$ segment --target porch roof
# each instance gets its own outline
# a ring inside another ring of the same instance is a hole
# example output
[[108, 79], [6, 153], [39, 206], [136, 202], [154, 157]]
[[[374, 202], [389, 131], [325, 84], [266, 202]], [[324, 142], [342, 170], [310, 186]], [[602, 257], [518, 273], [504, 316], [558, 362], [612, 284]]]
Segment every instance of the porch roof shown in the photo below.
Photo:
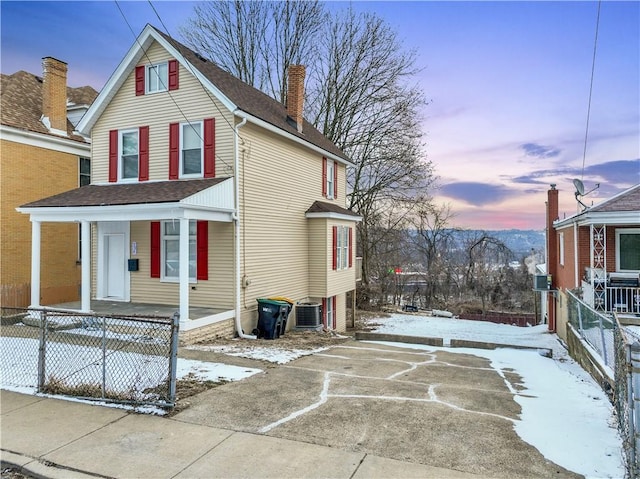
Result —
[[209, 178], [203, 179], [161, 181], [152, 182], [89, 185], [22, 205], [17, 211], [31, 215], [32, 220], [41, 221], [112, 221], [177, 218], [184, 217], [217, 221], [231, 221], [231, 215], [234, 211], [233, 192], [233, 183], [230, 178]]
[[332, 218], [358, 222], [362, 220], [362, 217], [350, 210], [342, 207], [333, 203], [319, 201], [315, 201], [306, 212], [305, 216], [308, 218]]

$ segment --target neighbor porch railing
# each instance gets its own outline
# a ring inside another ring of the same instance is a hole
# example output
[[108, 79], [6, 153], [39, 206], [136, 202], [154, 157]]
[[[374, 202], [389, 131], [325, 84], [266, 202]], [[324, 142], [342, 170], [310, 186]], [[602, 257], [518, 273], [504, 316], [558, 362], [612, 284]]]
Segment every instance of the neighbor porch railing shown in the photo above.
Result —
[[634, 287], [606, 287], [605, 292], [605, 311], [610, 312], [640, 314], [640, 288]]

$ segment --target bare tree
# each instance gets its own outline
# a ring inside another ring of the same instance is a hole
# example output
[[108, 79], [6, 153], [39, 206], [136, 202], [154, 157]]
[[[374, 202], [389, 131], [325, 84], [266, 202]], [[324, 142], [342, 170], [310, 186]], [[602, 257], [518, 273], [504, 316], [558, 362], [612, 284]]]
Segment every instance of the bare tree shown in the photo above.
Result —
[[403, 47], [396, 34], [383, 20], [373, 14], [357, 13], [350, 9], [330, 14], [318, 1], [236, 2], [212, 2], [196, 7], [193, 17], [181, 31], [187, 43], [236, 76], [283, 102], [286, 97], [286, 70], [290, 64], [307, 64], [306, 116], [315, 126], [344, 151], [356, 166], [347, 176], [349, 200], [348, 206], [364, 218], [357, 227], [363, 260], [362, 282], [368, 285], [375, 243], [382, 232], [387, 230], [390, 209], [397, 211], [400, 205], [407, 211], [395, 214], [391, 223], [398, 225], [432, 182], [432, 165], [424, 156], [420, 113], [426, 102], [423, 91], [412, 83], [417, 72], [415, 54]]

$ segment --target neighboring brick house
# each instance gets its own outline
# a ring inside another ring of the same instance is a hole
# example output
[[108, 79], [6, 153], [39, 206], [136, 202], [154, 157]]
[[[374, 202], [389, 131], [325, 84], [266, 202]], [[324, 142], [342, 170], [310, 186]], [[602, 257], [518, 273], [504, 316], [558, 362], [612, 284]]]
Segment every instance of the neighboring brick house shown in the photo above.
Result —
[[640, 314], [640, 183], [614, 196], [573, 216], [560, 220], [558, 212], [558, 191], [554, 186], [548, 191], [547, 214], [547, 271], [553, 280], [551, 286], [555, 293], [546, 295], [549, 329], [556, 332], [566, 340], [566, 327], [568, 320], [566, 290], [576, 290], [581, 292], [583, 301], [599, 311]]
[[[31, 278], [31, 226], [28, 217], [16, 211], [16, 207], [44, 196], [61, 192], [89, 182], [90, 146], [86, 138], [73, 133], [75, 125], [98, 94], [92, 87], [67, 88], [67, 64], [47, 56], [43, 61], [43, 78], [24, 71], [1, 76], [0, 109], [0, 305], [19, 307], [30, 305]], [[72, 224], [48, 224], [42, 230], [48, 239], [42, 246], [42, 271], [39, 304], [49, 304], [78, 299], [80, 286], [79, 255], [79, 226]]]
[[[355, 290], [355, 223], [361, 219], [346, 208], [346, 168], [352, 164], [336, 146], [302, 118], [305, 67], [290, 66], [288, 102], [285, 106], [241, 81], [148, 24], [129, 51], [77, 128], [92, 137], [92, 185], [24, 205], [20, 210], [31, 215], [34, 243], [42, 236], [41, 226], [51, 222], [79, 222], [86, 233], [93, 232], [93, 249], [83, 243], [81, 310], [91, 310], [91, 299], [137, 303], [175, 305], [180, 313], [182, 331], [192, 337], [224, 330], [243, 336], [257, 326], [257, 298], [283, 295], [297, 302], [322, 303], [323, 324], [330, 329], [345, 330], [347, 293]], [[295, 324], [295, 310], [288, 324]]]

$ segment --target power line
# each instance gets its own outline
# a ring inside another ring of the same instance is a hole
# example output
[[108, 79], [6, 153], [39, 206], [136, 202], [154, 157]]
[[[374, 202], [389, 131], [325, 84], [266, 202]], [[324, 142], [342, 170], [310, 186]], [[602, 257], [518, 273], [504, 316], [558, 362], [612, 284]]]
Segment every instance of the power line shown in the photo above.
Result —
[[[159, 81], [182, 116], [203, 143], [204, 145], [204, 139], [196, 129], [173, 96], [160, 76], [156, 73]], [[148, 62], [152, 65], [152, 62], [146, 51], [140, 43], [136, 34], [131, 26], [119, 4], [118, 0], [114, 0], [115, 3], [129, 29], [134, 37], [136, 42], [140, 48]], [[215, 155], [227, 168], [232, 169], [231, 165], [228, 163], [216, 153]]]
[[584, 173], [586, 158], [586, 154], [589, 128], [590, 116], [592, 97], [594, 77], [596, 57], [599, 26], [601, 4], [601, 0], [599, 0], [598, 3], [597, 13], [595, 34], [593, 52], [591, 73], [589, 94], [585, 133], [584, 142], [583, 157], [581, 179], [584, 179]]
[[[218, 111], [223, 119], [229, 126], [235, 135], [244, 143], [244, 141], [237, 132], [232, 124], [228, 121], [227, 117], [223, 114], [214, 98], [212, 97], [210, 92], [201, 81], [198, 81], [202, 89]], [[148, 2], [163, 27], [166, 34], [171, 38], [173, 38], [169, 32], [169, 30], [163, 21], [158, 12], [154, 6], [151, 0], [148, 0]], [[184, 61], [186, 66], [197, 79], [197, 76], [193, 70], [193, 67], [189, 61], [187, 61], [180, 51], [176, 49]]]

